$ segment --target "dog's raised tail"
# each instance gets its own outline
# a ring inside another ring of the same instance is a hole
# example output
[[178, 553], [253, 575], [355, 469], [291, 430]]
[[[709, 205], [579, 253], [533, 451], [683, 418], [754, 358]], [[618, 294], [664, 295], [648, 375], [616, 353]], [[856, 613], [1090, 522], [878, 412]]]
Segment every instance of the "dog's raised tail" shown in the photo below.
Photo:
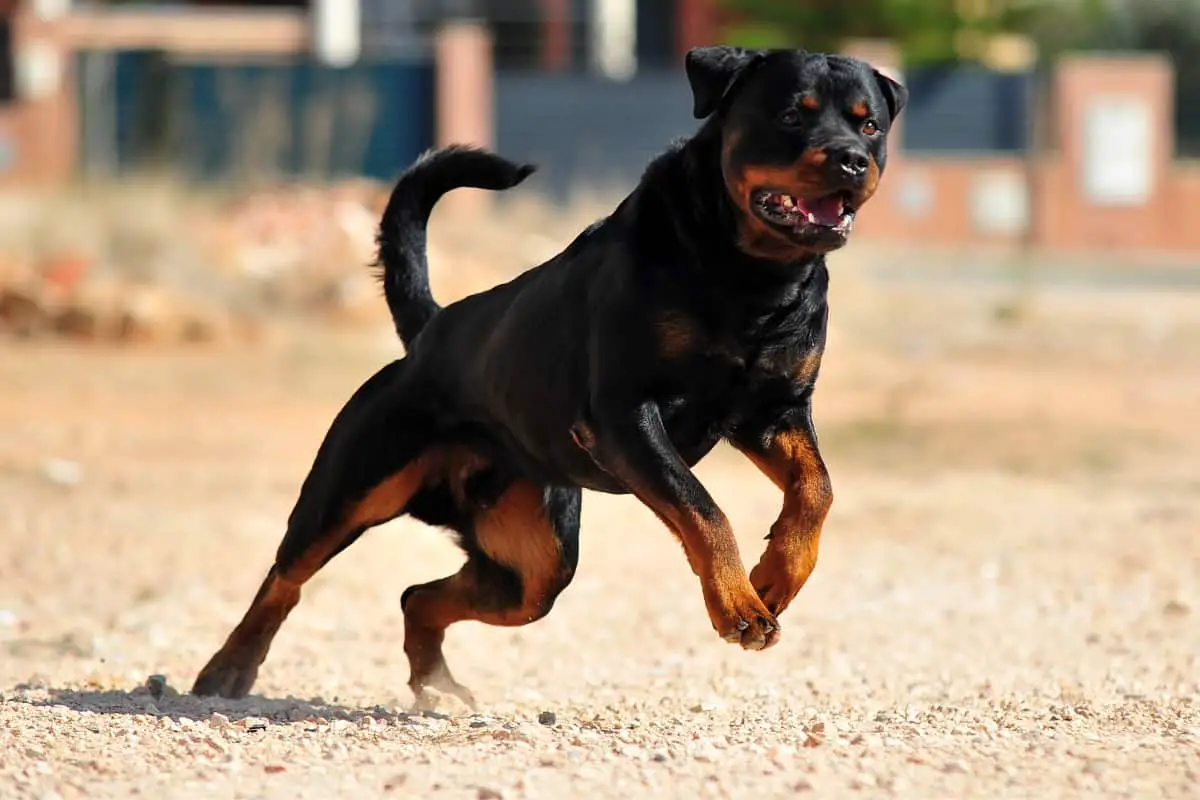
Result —
[[515, 163], [482, 149], [460, 145], [453, 145], [426, 153], [400, 176], [383, 213], [377, 235], [377, 262], [386, 300], [400, 338], [407, 347], [441, 308], [431, 294], [426, 253], [426, 232], [428, 220], [434, 206], [444, 194], [456, 188], [467, 187], [499, 191], [517, 186], [536, 169], [533, 165]]

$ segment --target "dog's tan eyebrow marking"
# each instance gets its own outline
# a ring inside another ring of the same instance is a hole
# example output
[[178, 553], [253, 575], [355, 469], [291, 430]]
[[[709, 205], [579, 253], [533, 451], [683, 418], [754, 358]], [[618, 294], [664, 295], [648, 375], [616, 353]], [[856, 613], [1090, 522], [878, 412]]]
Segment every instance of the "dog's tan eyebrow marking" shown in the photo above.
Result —
[[862, 100], [859, 100], [851, 105], [849, 111], [850, 115], [859, 119], [865, 119], [869, 114], [869, 108], [866, 102]]
[[801, 105], [806, 109], [815, 111], [820, 109], [821, 105], [820, 97], [812, 93], [805, 93], [801, 98]]

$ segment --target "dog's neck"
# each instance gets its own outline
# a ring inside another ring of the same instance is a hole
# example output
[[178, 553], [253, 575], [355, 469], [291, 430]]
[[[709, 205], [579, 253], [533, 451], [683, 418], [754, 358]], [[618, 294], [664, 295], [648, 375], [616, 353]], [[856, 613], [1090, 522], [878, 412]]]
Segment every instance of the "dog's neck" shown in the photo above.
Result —
[[710, 117], [694, 136], [660, 156], [647, 168], [640, 187], [624, 206], [636, 213], [636, 219], [630, 220], [641, 243], [659, 268], [673, 269], [702, 282], [712, 293], [732, 302], [740, 299], [759, 307], [794, 302], [798, 295], [824, 291], [827, 280], [824, 256], [818, 255], [787, 263], [767, 260], [747, 254], [738, 247], [738, 212], [729, 196], [721, 172], [721, 120]]

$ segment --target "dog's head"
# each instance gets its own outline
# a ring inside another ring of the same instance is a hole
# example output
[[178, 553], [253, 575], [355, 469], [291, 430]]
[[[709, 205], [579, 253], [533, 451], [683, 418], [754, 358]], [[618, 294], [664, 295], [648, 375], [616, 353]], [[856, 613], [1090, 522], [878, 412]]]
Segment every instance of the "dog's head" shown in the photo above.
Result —
[[908, 98], [905, 88], [859, 59], [791, 50], [755, 51], [719, 46], [695, 48], [687, 54], [685, 64], [694, 99], [694, 115], [701, 120], [713, 116], [720, 129], [722, 178], [737, 212], [739, 247], [749, 255], [779, 261], [791, 261], [837, 249], [846, 243], [856, 214], [876, 191], [885, 165], [887, 132]]

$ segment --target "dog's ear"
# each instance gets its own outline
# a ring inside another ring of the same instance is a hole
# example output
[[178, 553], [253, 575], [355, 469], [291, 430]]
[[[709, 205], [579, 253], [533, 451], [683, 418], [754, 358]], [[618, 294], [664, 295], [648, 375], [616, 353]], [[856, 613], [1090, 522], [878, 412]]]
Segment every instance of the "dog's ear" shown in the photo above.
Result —
[[905, 106], [908, 98], [908, 91], [903, 85], [879, 71], [874, 69], [874, 74], [885, 100], [891, 120], [894, 120]]
[[763, 58], [765, 54], [761, 51], [753, 51], [742, 48], [726, 46], [694, 47], [685, 56], [685, 69], [692, 90], [694, 102], [694, 116], [698, 119], [706, 118], [718, 109], [750, 67]]

